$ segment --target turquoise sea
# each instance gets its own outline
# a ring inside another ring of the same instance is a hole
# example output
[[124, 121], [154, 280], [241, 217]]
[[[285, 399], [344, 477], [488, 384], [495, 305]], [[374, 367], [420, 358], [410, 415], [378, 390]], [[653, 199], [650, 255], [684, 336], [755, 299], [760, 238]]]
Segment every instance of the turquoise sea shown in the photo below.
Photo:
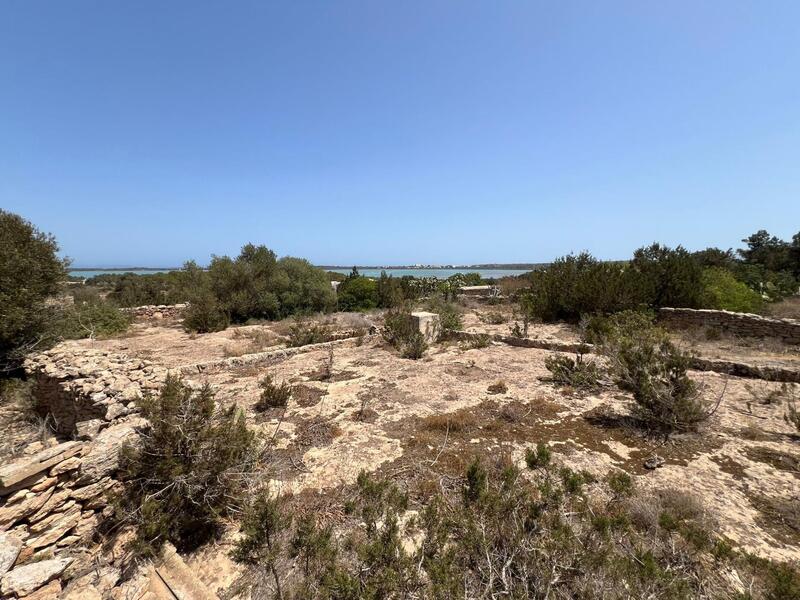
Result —
[[[417, 277], [435, 277], [443, 279], [457, 273], [478, 273], [484, 278], [498, 278], [523, 274], [528, 270], [510, 269], [443, 269], [385, 269], [388, 275], [399, 277], [407, 275]], [[73, 276], [87, 278], [102, 274], [120, 274], [124, 273], [149, 274], [169, 271], [170, 269], [158, 270], [125, 269], [100, 269], [96, 270], [77, 271], [73, 270], [69, 274]], [[382, 269], [359, 269], [360, 274], [369, 277], [379, 277]], [[347, 274], [351, 272], [350, 268], [333, 268], [329, 271]]]

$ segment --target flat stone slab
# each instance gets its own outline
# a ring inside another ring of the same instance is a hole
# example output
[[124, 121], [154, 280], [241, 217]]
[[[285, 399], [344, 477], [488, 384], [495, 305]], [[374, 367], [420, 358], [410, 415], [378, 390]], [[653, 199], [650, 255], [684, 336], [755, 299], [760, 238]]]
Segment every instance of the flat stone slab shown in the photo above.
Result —
[[0, 581], [0, 591], [4, 596], [14, 594], [18, 596], [25, 596], [33, 592], [61, 574], [72, 562], [73, 558], [62, 558], [41, 561], [18, 567], [4, 575]]
[[0, 496], [7, 495], [26, 486], [25, 484], [51, 467], [77, 454], [83, 446], [80, 442], [69, 441], [44, 450], [32, 456], [23, 458], [11, 464], [0, 467]]

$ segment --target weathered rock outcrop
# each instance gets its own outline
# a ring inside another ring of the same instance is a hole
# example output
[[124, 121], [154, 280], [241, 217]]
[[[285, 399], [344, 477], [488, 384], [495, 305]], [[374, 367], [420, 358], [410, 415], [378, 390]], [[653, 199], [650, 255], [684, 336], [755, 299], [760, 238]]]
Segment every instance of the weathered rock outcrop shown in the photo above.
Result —
[[13, 595], [20, 596], [27, 596], [63, 573], [66, 568], [72, 563], [73, 559], [69, 558], [58, 558], [60, 559], [43, 560], [19, 567], [7, 573], [0, 581], [0, 592], [4, 597]]

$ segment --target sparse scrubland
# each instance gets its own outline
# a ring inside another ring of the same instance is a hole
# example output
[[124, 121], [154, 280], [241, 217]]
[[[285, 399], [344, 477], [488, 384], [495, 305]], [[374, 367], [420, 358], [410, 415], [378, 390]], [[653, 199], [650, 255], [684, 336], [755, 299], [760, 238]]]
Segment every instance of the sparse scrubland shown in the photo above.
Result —
[[[70, 290], [74, 305], [53, 303], [66, 273], [53, 239], [13, 215], [0, 212], [0, 224], [37, 265], [39, 280], [26, 284], [23, 269], [35, 269], [4, 245], [0, 268], [10, 317], [0, 325], [3, 369], [18, 370], [22, 356], [60, 342], [57, 367], [93, 395], [126, 394], [119, 418], [137, 420], [138, 439], [125, 445], [109, 492], [113, 509], [92, 543], [94, 565], [116, 565], [121, 594], [148, 585], [147, 559], [156, 559], [167, 541], [179, 549], [197, 580], [224, 598], [727, 598], [776, 600], [800, 597], [799, 385], [700, 371], [695, 358], [732, 359], [792, 373], [800, 368], [796, 347], [777, 340], [751, 345], [716, 331], [667, 331], [655, 317], [662, 306], [768, 312], [797, 288], [799, 236], [788, 244], [759, 231], [739, 254], [712, 249], [696, 253], [654, 245], [637, 250], [631, 261], [608, 263], [585, 254], [569, 256], [503, 285], [504, 298], [466, 299], [456, 291], [470, 281], [462, 275], [443, 282], [411, 278], [344, 276], [334, 294], [328, 274], [297, 258], [279, 258], [264, 246], [246, 245], [237, 258], [215, 257], [206, 271], [191, 263], [168, 275], [99, 278]], [[51, 433], [36, 401], [38, 379], [3, 384], [0, 419], [12, 441], [3, 459], [18, 456], [23, 443], [45, 447]], [[87, 355], [153, 361], [166, 378], [132, 396], [113, 372], [99, 385]], [[120, 309], [140, 303], [189, 302], [181, 318], [136, 321]], [[413, 310], [433, 311], [440, 316], [438, 335], [429, 340], [411, 324]], [[114, 426], [113, 411], [93, 416], [98, 428]], [[43, 558], [32, 552], [22, 559], [28, 565]], [[57, 557], [73, 549], [52, 544]]]

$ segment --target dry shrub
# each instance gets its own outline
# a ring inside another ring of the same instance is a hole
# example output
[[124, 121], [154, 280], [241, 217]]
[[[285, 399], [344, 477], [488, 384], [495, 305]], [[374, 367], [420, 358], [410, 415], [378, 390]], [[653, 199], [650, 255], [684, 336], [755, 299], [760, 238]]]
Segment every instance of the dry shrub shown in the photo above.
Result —
[[488, 386], [487, 390], [489, 394], [503, 394], [507, 393], [508, 389], [506, 384], [502, 381], [498, 381]]
[[423, 419], [421, 424], [423, 428], [427, 430], [444, 432], [449, 430], [451, 432], [464, 432], [475, 428], [478, 424], [477, 418], [470, 412], [463, 410], [448, 414], [433, 415]]

